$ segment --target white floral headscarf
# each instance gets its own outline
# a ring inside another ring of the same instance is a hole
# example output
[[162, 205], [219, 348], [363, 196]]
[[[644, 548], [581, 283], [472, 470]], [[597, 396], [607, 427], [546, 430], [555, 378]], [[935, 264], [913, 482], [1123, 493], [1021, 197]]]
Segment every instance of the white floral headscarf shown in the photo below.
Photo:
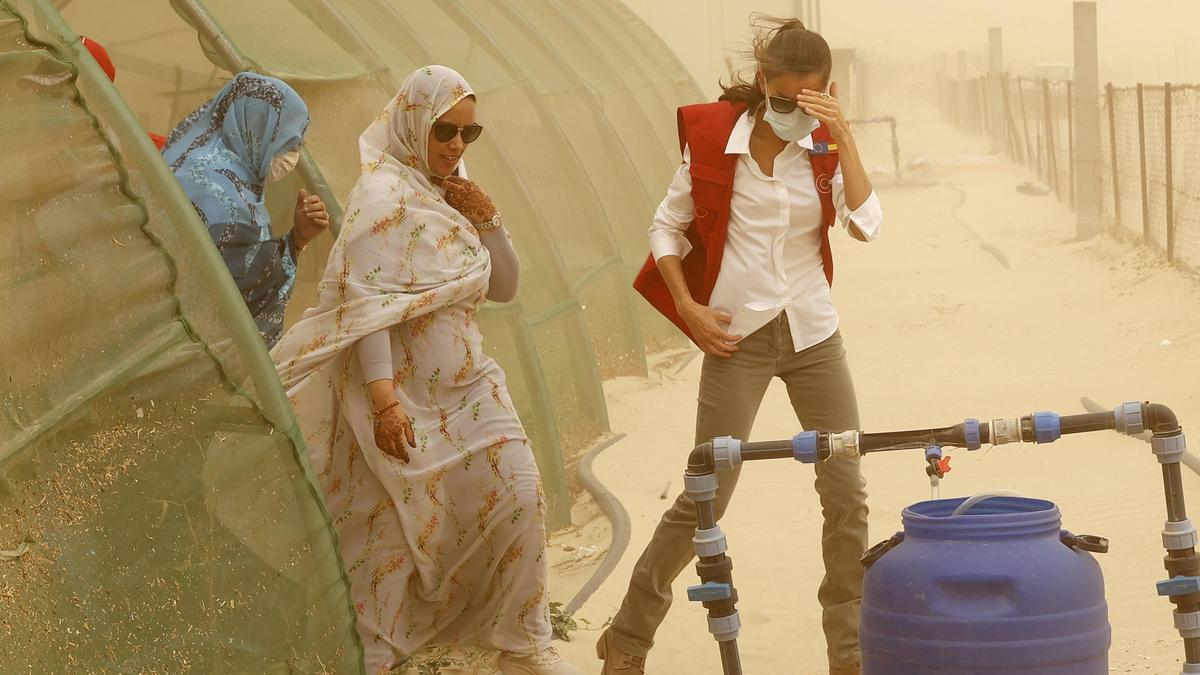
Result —
[[306, 311], [302, 320], [291, 328], [272, 352], [287, 390], [342, 353], [361, 337], [486, 293], [490, 261], [470, 223], [443, 199], [441, 192], [430, 181], [427, 156], [428, 136], [435, 121], [467, 96], [473, 95], [468, 83], [453, 69], [436, 65], [419, 68], [406, 79], [399, 93], [359, 137], [362, 172], [346, 204], [346, 215], [319, 288], [319, 305]]
[[403, 84], [399, 93], [376, 122], [363, 133], [360, 139], [360, 158], [364, 165], [379, 161], [388, 156], [397, 159], [403, 164], [420, 172], [427, 186], [430, 173], [428, 158], [428, 139], [434, 122], [465, 98], [474, 94], [465, 79], [455, 71], [444, 66], [434, 65], [421, 68], [409, 75]]

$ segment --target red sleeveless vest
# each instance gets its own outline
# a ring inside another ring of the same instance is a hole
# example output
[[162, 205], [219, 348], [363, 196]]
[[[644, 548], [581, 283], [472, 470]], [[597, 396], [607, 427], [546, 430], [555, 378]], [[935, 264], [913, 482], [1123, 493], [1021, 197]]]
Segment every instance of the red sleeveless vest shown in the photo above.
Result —
[[[681, 153], [685, 145], [690, 149], [691, 196], [694, 202], [694, 219], [685, 234], [693, 249], [682, 261], [685, 279], [693, 300], [707, 306], [719, 274], [727, 234], [734, 175], [740, 155], [725, 154], [725, 148], [738, 119], [746, 109], [745, 104], [721, 101], [682, 107], [678, 110], [677, 121]], [[821, 251], [826, 279], [833, 284], [833, 260], [828, 231], [837, 220], [832, 197], [832, 181], [839, 162], [828, 129], [823, 123], [813, 134], [814, 148], [827, 150], [822, 154], [809, 152], [816, 187], [822, 208]], [[651, 254], [634, 281], [634, 288], [654, 307], [694, 341], [689, 329], [677, 312], [673, 298]]]

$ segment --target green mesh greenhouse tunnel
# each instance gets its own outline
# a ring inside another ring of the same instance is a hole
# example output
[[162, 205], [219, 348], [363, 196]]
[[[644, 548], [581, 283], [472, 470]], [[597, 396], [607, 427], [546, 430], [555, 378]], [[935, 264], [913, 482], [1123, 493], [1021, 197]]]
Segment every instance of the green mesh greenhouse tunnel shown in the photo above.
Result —
[[[175, 661], [197, 670], [264, 673], [274, 668], [351, 672], [361, 667], [345, 581], [326, 514], [307, 467], [295, 420], [240, 298], [186, 198], [144, 135], [146, 130], [164, 134], [240, 69], [256, 70], [289, 81], [307, 101], [313, 114], [303, 169], [267, 191], [275, 222], [283, 224], [297, 190], [304, 185], [323, 194], [336, 214], [358, 175], [357, 137], [415, 67], [429, 63], [450, 64], [474, 85], [486, 133], [468, 155], [468, 170], [498, 202], [525, 266], [518, 302], [487, 306], [481, 317], [489, 350], [508, 372], [509, 387], [533, 442], [547, 490], [551, 528], [569, 524], [569, 462], [610, 431], [600, 382], [607, 377], [644, 373], [646, 351], [682, 344], [672, 328], [634, 296], [628, 284], [647, 253], [645, 228], [678, 160], [673, 109], [703, 95], [667, 46], [618, 0], [444, 0], [175, 0], [151, 3], [92, 0], [0, 0], [0, 148], [0, 224], [0, 301], [9, 314], [0, 329], [5, 361], [0, 422], [0, 500], [7, 516], [0, 528], [0, 671], [27, 670], [30, 651], [45, 655], [35, 670], [68, 671], [80, 654], [144, 671]], [[311, 305], [333, 237], [324, 237], [304, 252], [289, 320]], [[114, 87], [80, 47], [77, 33], [105, 44], [119, 71]]]
[[[489, 129], [467, 157], [469, 173], [494, 195], [525, 264], [517, 303], [487, 306], [481, 319], [489, 350], [508, 371], [511, 392], [533, 440], [551, 503], [551, 526], [566, 525], [569, 508], [565, 464], [609, 431], [600, 381], [605, 377], [644, 373], [646, 351], [681, 344], [673, 328], [633, 295], [628, 283], [647, 252], [645, 232], [651, 215], [678, 160], [673, 111], [681, 102], [699, 100], [702, 93], [664, 44], [617, 0], [594, 2], [545, 0], [499, 3], [483, 0], [419, 1], [375, 0], [178, 0], [126, 9], [93, 0], [72, 0], [62, 11], [73, 28], [106, 44], [119, 70], [117, 87], [148, 129], [162, 132], [217, 90], [233, 70], [248, 68], [279, 77], [293, 85], [311, 106], [312, 125], [307, 143], [313, 163], [308, 179], [328, 185], [327, 202], [344, 200], [358, 175], [357, 136], [415, 67], [434, 62], [453, 66], [466, 76], [480, 96], [481, 122]], [[293, 319], [311, 304], [332, 238], [324, 238], [307, 251], [289, 313]], [[285, 210], [301, 181], [297, 178], [269, 189], [269, 202]]]

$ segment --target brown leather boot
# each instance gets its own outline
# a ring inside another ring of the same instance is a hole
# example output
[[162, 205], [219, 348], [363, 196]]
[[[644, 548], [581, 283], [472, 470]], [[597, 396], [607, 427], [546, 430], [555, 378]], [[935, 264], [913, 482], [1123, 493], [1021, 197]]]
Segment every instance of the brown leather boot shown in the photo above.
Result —
[[600, 675], [645, 675], [645, 657], [636, 656], [625, 653], [613, 644], [606, 630], [601, 636], [596, 645], [597, 657], [605, 662]]
[[856, 663], [848, 666], [836, 666], [830, 665], [829, 671], [830, 675], [860, 675], [861, 671], [860, 663]]

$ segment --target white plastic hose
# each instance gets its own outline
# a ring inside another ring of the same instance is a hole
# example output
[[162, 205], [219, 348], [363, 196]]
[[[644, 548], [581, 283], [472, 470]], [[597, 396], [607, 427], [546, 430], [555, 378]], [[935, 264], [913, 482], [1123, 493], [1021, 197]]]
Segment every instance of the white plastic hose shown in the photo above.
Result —
[[993, 490], [974, 495], [968, 498], [951, 513], [951, 516], [957, 516], [962, 515], [968, 510], [977, 504], [988, 499], [995, 497], [1026, 497], [1026, 495], [1010, 490]]

